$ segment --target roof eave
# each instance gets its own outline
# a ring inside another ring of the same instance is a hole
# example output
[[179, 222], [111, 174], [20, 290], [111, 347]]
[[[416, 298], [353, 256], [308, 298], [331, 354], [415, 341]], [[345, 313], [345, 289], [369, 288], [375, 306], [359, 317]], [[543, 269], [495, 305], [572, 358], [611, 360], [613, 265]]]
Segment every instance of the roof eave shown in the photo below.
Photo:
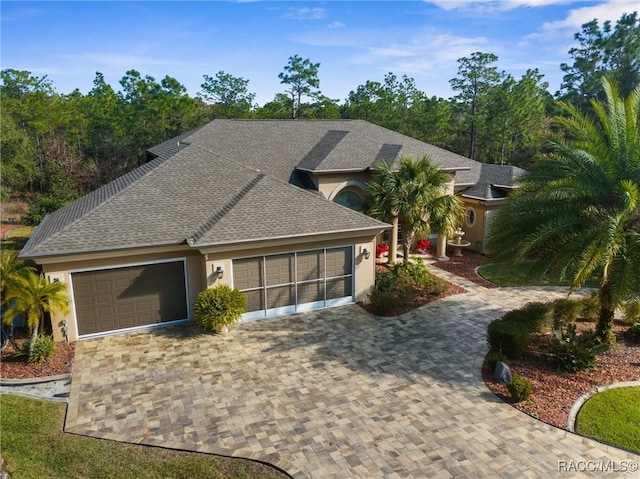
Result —
[[233, 240], [206, 242], [193, 242], [189, 245], [193, 248], [201, 248], [217, 246], [225, 246], [235, 244], [243, 244], [257, 242], [274, 241], [292, 238], [301, 238], [318, 236], [337, 235], [347, 233], [371, 233], [378, 234], [383, 231], [390, 229], [393, 226], [382, 222], [380, 226], [352, 229], [326, 231], [324, 232], [309, 233], [294, 235], [289, 235], [254, 238], [250, 238], [239, 240]]
[[307, 173], [314, 174], [330, 174], [343, 173], [341, 174], [348, 173], [359, 173], [368, 171], [371, 167], [361, 168], [339, 169], [313, 170], [299, 167], [295, 167], [296, 170]]
[[123, 245], [104, 247], [97, 247], [90, 249], [80, 249], [58, 250], [38, 253], [38, 251], [26, 254], [20, 253], [18, 258], [23, 259], [36, 260], [42, 258], [49, 258], [58, 256], [62, 256], [111, 252], [154, 247], [177, 246], [186, 245], [186, 241], [182, 240], [179, 242], [171, 241]]

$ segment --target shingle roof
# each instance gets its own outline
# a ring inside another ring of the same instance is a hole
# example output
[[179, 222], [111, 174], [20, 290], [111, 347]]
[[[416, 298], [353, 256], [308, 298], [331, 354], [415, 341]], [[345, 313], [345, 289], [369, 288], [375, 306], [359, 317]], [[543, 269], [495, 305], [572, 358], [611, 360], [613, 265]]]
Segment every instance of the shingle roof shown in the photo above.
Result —
[[515, 186], [519, 177], [526, 171], [514, 166], [504, 165], [480, 164], [480, 174], [477, 183], [468, 188], [463, 190], [460, 194], [464, 197], [491, 200], [502, 199], [507, 196], [507, 191]]
[[184, 141], [191, 142], [218, 154], [282, 180], [289, 181], [291, 173], [295, 169], [319, 174], [337, 171], [364, 171], [375, 166], [380, 160], [391, 164], [402, 156], [407, 155], [418, 158], [426, 155], [442, 169], [459, 170], [461, 182], [474, 183], [479, 174], [478, 163], [462, 156], [362, 120], [216, 120], [202, 127], [192, 134], [185, 137]]
[[48, 216], [41, 224], [23, 250], [22, 257], [29, 257], [159, 245], [191, 244], [195, 246], [346, 231], [385, 229], [388, 225], [323, 199], [316, 191], [309, 175], [341, 171], [366, 171], [381, 162], [392, 164], [405, 154], [418, 158], [426, 155], [441, 168], [455, 172], [457, 185], [475, 185], [464, 194], [479, 193], [493, 197], [495, 186], [509, 185], [522, 170], [481, 164], [470, 159], [361, 120], [217, 120], [149, 149], [151, 161]]
[[[122, 178], [49, 215], [23, 250], [22, 258], [150, 246], [184, 244], [191, 239], [192, 246], [326, 233], [340, 231], [381, 230], [387, 228], [386, 224], [326, 200], [315, 194], [224, 158], [194, 144], [185, 145], [169, 159], [158, 158], [128, 174], [125, 182]], [[100, 190], [111, 194], [98, 194]]]

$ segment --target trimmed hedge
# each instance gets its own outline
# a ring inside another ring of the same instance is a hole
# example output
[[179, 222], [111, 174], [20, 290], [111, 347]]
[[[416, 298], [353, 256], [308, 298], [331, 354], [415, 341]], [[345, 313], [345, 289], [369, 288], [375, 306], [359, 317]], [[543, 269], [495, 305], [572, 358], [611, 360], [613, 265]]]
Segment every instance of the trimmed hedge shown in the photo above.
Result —
[[500, 352], [505, 355], [510, 359], [519, 358], [524, 353], [529, 342], [529, 337], [530, 331], [525, 324], [500, 318], [490, 323], [487, 330], [489, 347], [492, 352]]

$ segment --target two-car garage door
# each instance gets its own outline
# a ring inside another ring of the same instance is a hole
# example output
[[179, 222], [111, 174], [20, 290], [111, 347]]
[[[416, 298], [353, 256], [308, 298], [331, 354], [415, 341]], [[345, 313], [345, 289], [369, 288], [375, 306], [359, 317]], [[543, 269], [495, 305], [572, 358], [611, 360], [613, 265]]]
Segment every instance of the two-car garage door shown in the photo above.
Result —
[[145, 326], [188, 318], [187, 297], [185, 275], [185, 262], [181, 260], [158, 263], [127, 266], [115, 268], [75, 272], [71, 272], [75, 310], [79, 335], [84, 336]]
[[249, 257], [233, 260], [233, 272], [234, 286], [240, 290], [247, 299], [247, 312], [242, 319], [250, 320], [337, 305], [353, 301], [353, 255], [351, 246], [335, 248], [326, 248], [280, 254]]

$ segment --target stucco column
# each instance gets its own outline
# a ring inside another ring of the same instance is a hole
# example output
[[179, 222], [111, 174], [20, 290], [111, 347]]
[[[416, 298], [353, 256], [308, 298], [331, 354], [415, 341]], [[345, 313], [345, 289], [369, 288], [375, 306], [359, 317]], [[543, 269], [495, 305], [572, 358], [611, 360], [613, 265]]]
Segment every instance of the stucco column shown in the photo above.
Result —
[[388, 258], [388, 264], [394, 264], [397, 258], [398, 240], [398, 217], [394, 215], [392, 224], [393, 226], [391, 233], [390, 245], [389, 249]]
[[448, 260], [449, 259], [446, 255], [447, 236], [438, 232], [437, 240], [436, 259], [440, 261]]

